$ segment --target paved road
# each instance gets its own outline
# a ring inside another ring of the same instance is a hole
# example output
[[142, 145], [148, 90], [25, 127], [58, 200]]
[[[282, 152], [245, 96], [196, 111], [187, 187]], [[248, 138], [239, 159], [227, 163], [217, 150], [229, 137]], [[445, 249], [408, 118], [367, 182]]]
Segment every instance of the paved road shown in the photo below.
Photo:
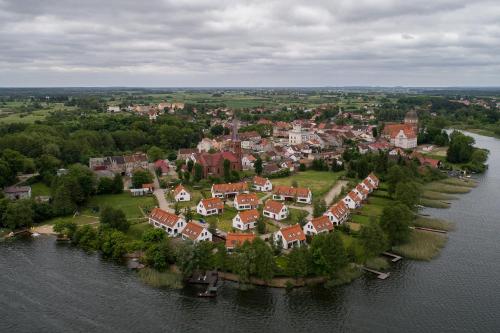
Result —
[[153, 174], [153, 178], [154, 184], [155, 189], [153, 193], [157, 199], [158, 204], [160, 209], [170, 212], [174, 213], [176, 211], [170, 205], [166, 199], [165, 194], [165, 190], [161, 189], [159, 181], [154, 168], [154, 164], [150, 163], [149, 166], [149, 171]]
[[343, 180], [339, 180], [335, 185], [326, 195], [324, 199], [327, 205], [327, 207], [331, 205], [336, 196], [341, 193], [342, 187], [343, 187], [348, 184], [348, 181]]

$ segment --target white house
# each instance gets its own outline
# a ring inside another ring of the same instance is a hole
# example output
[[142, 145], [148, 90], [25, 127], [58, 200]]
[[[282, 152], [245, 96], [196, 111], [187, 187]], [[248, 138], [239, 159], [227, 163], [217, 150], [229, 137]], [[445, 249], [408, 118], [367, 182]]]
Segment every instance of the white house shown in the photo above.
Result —
[[252, 229], [256, 227], [257, 225], [257, 221], [260, 215], [258, 211], [256, 209], [252, 209], [250, 210], [242, 211], [237, 213], [237, 215], [233, 218], [232, 223], [233, 228], [245, 231], [246, 230]]
[[365, 187], [360, 184], [358, 184], [354, 189], [353, 187], [353, 192], [355, 192], [361, 200], [366, 200], [368, 197], [369, 192], [365, 188]]
[[172, 237], [176, 236], [186, 227], [186, 223], [184, 219], [174, 214], [165, 211], [159, 208], [154, 208], [149, 216], [149, 224], [156, 228], [160, 228], [164, 230], [168, 235]]
[[328, 217], [324, 215], [313, 219], [305, 224], [303, 228], [304, 234], [309, 235], [315, 235], [321, 233], [327, 233], [333, 231], [334, 227], [333, 224]]
[[343, 198], [343, 202], [350, 208], [348, 209], [355, 209], [361, 206], [361, 201], [362, 201], [358, 195], [353, 191], [351, 191]]
[[372, 173], [370, 173], [365, 179], [369, 181], [372, 185], [374, 189], [377, 189], [379, 185], [379, 179]]
[[256, 159], [253, 155], [249, 154], [242, 156], [242, 166], [243, 170], [250, 170], [254, 168], [254, 164], [256, 160]]
[[6, 197], [12, 200], [24, 199], [28, 199], [31, 198], [31, 187], [29, 186], [12, 186], [4, 189], [3, 191]]
[[339, 225], [343, 223], [348, 220], [350, 211], [349, 212], [349, 207], [341, 200], [335, 204], [330, 207], [324, 214], [324, 216], [327, 216], [331, 222], [335, 225]]
[[256, 236], [252, 233], [234, 233], [228, 232], [226, 238], [226, 248], [229, 252], [233, 250], [237, 247], [242, 245], [246, 242], [253, 242]]
[[299, 247], [305, 244], [306, 237], [302, 229], [298, 223], [294, 225], [285, 227], [274, 233], [274, 242], [280, 245], [284, 249], [289, 249], [295, 247]]
[[294, 200], [297, 202], [309, 204], [312, 202], [312, 192], [307, 188], [296, 188], [283, 185], [275, 186], [273, 193], [273, 200], [277, 200], [281, 201], [288, 200]]
[[287, 218], [289, 213], [288, 208], [287, 206], [280, 202], [272, 200], [267, 200], [265, 204], [265, 206], [263, 210], [263, 215], [269, 218], [276, 220], [282, 220]]
[[234, 207], [238, 210], [243, 210], [256, 209], [259, 205], [259, 200], [258, 196], [254, 193], [241, 193], [243, 194], [238, 194], [235, 196], [234, 203]]
[[247, 193], [249, 192], [248, 188], [248, 184], [245, 182], [239, 182], [237, 183], [214, 184], [213, 184], [211, 189], [212, 197], [215, 198], [223, 198], [231, 196], [234, 196], [240, 193]]
[[189, 201], [191, 200], [191, 196], [189, 192], [184, 188], [182, 184], [179, 184], [173, 191], [174, 200], [177, 202], [184, 202]]
[[372, 193], [374, 188], [372, 184], [369, 180], [365, 178], [360, 184], [369, 192], [367, 193]]
[[212, 235], [208, 230], [207, 228], [193, 222], [189, 222], [186, 226], [182, 231], [181, 236], [183, 240], [189, 240], [195, 242], [195, 243], [205, 241], [212, 241]]
[[203, 199], [198, 203], [197, 208], [197, 213], [203, 216], [208, 216], [222, 213], [223, 212], [224, 204], [220, 198], [206, 198], [208, 199]]
[[252, 186], [254, 190], [262, 192], [267, 192], [272, 190], [273, 186], [271, 182], [268, 178], [264, 178], [259, 176], [255, 176], [253, 179], [253, 184]]

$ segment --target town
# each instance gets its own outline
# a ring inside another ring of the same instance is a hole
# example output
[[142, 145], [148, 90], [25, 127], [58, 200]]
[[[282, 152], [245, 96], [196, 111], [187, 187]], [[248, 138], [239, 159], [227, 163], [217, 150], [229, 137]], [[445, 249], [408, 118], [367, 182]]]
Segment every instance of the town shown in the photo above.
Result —
[[[417, 213], [420, 207], [447, 208], [450, 197], [441, 188], [466, 193], [474, 184], [465, 176], [483, 170], [487, 154], [471, 146], [472, 142], [458, 132], [448, 134], [445, 129], [446, 117], [434, 111], [432, 102], [406, 105], [407, 96], [403, 94], [390, 111], [382, 95], [352, 94], [347, 102], [310, 104], [306, 93], [302, 100], [303, 106], [248, 106], [244, 108], [227, 107], [232, 103], [241, 103], [238, 95], [228, 91], [225, 103], [197, 105], [180, 101], [182, 95], [155, 103], [129, 103], [121, 95], [87, 108], [88, 99], [64, 104], [84, 111], [80, 116], [83, 122], [101, 119], [110, 124], [130, 124], [131, 128], [113, 131], [111, 136], [83, 130], [61, 146], [62, 151], [80, 154], [76, 159], [67, 155], [68, 164], [49, 154], [42, 155], [34, 166], [30, 153], [16, 153], [8, 139], [3, 144], [5, 164], [25, 171], [5, 179], [3, 224], [14, 234], [34, 225], [33, 233], [56, 233], [61, 241], [69, 240], [87, 250], [100, 250], [105, 256], [133, 258], [133, 267], [146, 265], [161, 273], [172, 264], [178, 265], [184, 276], [190, 276], [199, 270], [215, 268], [211, 264], [190, 259], [188, 269], [181, 253], [186, 246], [193, 251], [208, 251], [214, 255], [223, 251], [230, 257], [218, 269], [237, 276], [225, 278], [246, 282], [257, 277], [267, 280], [274, 276], [305, 277], [325, 276], [340, 283], [358, 275], [360, 266], [384, 276], [379, 270], [388, 268], [382, 254], [427, 260], [437, 254], [444, 241], [443, 237], [429, 239], [421, 230], [447, 231], [448, 223], [425, 218]], [[258, 251], [271, 262], [266, 274], [237, 266], [237, 261], [246, 251]], [[325, 267], [306, 269], [292, 261], [296, 256], [307, 258], [316, 247], [333, 253]], [[480, 107], [489, 113], [496, 106], [492, 101], [487, 108], [450, 99], [447, 106]], [[75, 117], [74, 111], [48, 113], [49, 123], [61, 116], [68, 120]], [[141, 128], [160, 129], [156, 137]], [[105, 154], [114, 144], [120, 154]], [[155, 245], [157, 237], [167, 244], [162, 247]], [[113, 245], [104, 247], [104, 240], [110, 237]], [[43, 97], [45, 105], [51, 106], [50, 98]], [[98, 156], [88, 153], [100, 149]], [[225, 94], [213, 93], [215, 99]], [[152, 139], [152, 144], [138, 144]], [[288, 100], [296, 99], [287, 92]]]

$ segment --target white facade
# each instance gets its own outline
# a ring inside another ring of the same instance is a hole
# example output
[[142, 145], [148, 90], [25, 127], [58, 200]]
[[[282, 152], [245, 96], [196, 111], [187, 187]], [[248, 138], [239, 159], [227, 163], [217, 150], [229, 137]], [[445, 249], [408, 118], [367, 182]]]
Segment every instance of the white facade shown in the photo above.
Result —
[[403, 130], [400, 130], [398, 134], [393, 138], [391, 138], [391, 142], [394, 146], [399, 147], [405, 149], [409, 149], [416, 148], [417, 146], [417, 138], [408, 138], [405, 134]]
[[190, 201], [191, 199], [191, 195], [184, 189], [183, 188], [180, 192], [175, 195], [174, 200], [177, 202], [183, 202]]
[[203, 204], [201, 200], [197, 206], [197, 213], [203, 216], [209, 216], [219, 214], [219, 209], [215, 208], [207, 209]]
[[289, 213], [288, 208], [287, 206], [283, 205], [282, 210], [281, 208], [280, 212], [276, 213], [272, 211], [269, 211], [265, 209], [263, 211], [263, 215], [266, 217], [276, 220], [282, 220], [287, 218]]
[[173, 225], [169, 225], [165, 223], [161, 223], [161, 222], [151, 217], [149, 217], [149, 224], [150, 224], [155, 228], [159, 228], [164, 230], [170, 237], [174, 237], [181, 233], [184, 228], [185, 228], [186, 224], [185, 220], [179, 217], [179, 218]]
[[232, 224], [233, 228], [244, 231], [247, 230], [249, 230], [257, 227], [257, 221], [247, 222], [249, 223], [244, 223], [241, 219], [239, 214], [237, 214], [232, 220]]
[[302, 129], [301, 125], [294, 125], [292, 130], [290, 131], [289, 132], [289, 144], [295, 145], [304, 143], [314, 138], [315, 134], [311, 131]]

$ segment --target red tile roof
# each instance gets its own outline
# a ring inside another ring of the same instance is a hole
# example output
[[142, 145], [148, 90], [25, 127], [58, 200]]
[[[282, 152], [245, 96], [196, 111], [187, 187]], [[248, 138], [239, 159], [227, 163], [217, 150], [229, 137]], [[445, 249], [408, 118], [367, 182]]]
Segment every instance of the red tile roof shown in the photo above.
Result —
[[185, 228], [183, 229], [182, 234], [192, 240], [196, 240], [198, 237], [202, 232], [204, 228], [201, 226], [193, 222], [188, 222]]
[[361, 203], [361, 200], [357, 194], [351, 190], [348, 194], [349, 197], [354, 201], [359, 203], [360, 201]]
[[274, 187], [274, 191], [272, 192], [276, 195], [289, 196], [295, 197], [296, 196], [303, 197], [307, 197], [309, 194], [310, 190], [306, 188], [296, 188], [288, 186], [282, 185], [278, 185]]
[[269, 180], [266, 178], [261, 177], [257, 176], [256, 175], [253, 179], [253, 183], [256, 185], [261, 186], [265, 186], [267, 181]]
[[285, 227], [280, 229], [281, 235], [282, 233], [284, 239], [288, 242], [297, 241], [304, 241], [306, 238], [304, 233], [302, 229], [299, 224], [296, 224], [291, 226]]
[[333, 224], [329, 219], [328, 216], [321, 216], [311, 220], [311, 224], [313, 225], [317, 232], [320, 232], [326, 230], [330, 231], [334, 229]]
[[349, 212], [349, 209], [345, 203], [342, 200], [331, 206], [328, 210], [332, 214], [339, 220]]
[[180, 218], [180, 217], [176, 215], [163, 210], [159, 208], [154, 208], [150, 214], [151, 218], [159, 223], [170, 227], [174, 227], [176, 223]]
[[260, 215], [258, 211], [256, 209], [252, 209], [250, 210], [242, 211], [238, 213], [239, 216], [242, 223], [246, 224], [254, 222], [258, 219]]
[[414, 129], [412, 125], [408, 124], [386, 124], [383, 131], [384, 135], [388, 135], [392, 138], [394, 138], [402, 131], [407, 138], [412, 138], [410, 139], [416, 138], [416, 134]]
[[202, 199], [201, 202], [204, 207], [208, 210], [211, 209], [223, 209], [224, 205], [224, 204], [220, 198], [209, 198], [205, 199]]
[[217, 184], [213, 184], [213, 191], [217, 193], [226, 193], [239, 192], [248, 191], [248, 184], [245, 182], [241, 182], [237, 183]]
[[267, 211], [271, 212], [275, 214], [279, 214], [285, 205], [280, 202], [272, 200], [267, 200], [265, 204], [264, 210]]
[[259, 204], [259, 200], [258, 196], [254, 193], [247, 193], [249, 194], [242, 193], [244, 194], [240, 194], [236, 195], [235, 200], [235, 201], [238, 205], [247, 204], [254, 206], [258, 205]]
[[186, 190], [185, 189], [182, 184], [179, 184], [173, 191], [174, 196], [178, 195], [182, 190]]
[[226, 237], [226, 248], [230, 248], [231, 249], [237, 247], [235, 246], [240, 246], [246, 241], [251, 242], [255, 239], [255, 235], [251, 233], [228, 233]]

